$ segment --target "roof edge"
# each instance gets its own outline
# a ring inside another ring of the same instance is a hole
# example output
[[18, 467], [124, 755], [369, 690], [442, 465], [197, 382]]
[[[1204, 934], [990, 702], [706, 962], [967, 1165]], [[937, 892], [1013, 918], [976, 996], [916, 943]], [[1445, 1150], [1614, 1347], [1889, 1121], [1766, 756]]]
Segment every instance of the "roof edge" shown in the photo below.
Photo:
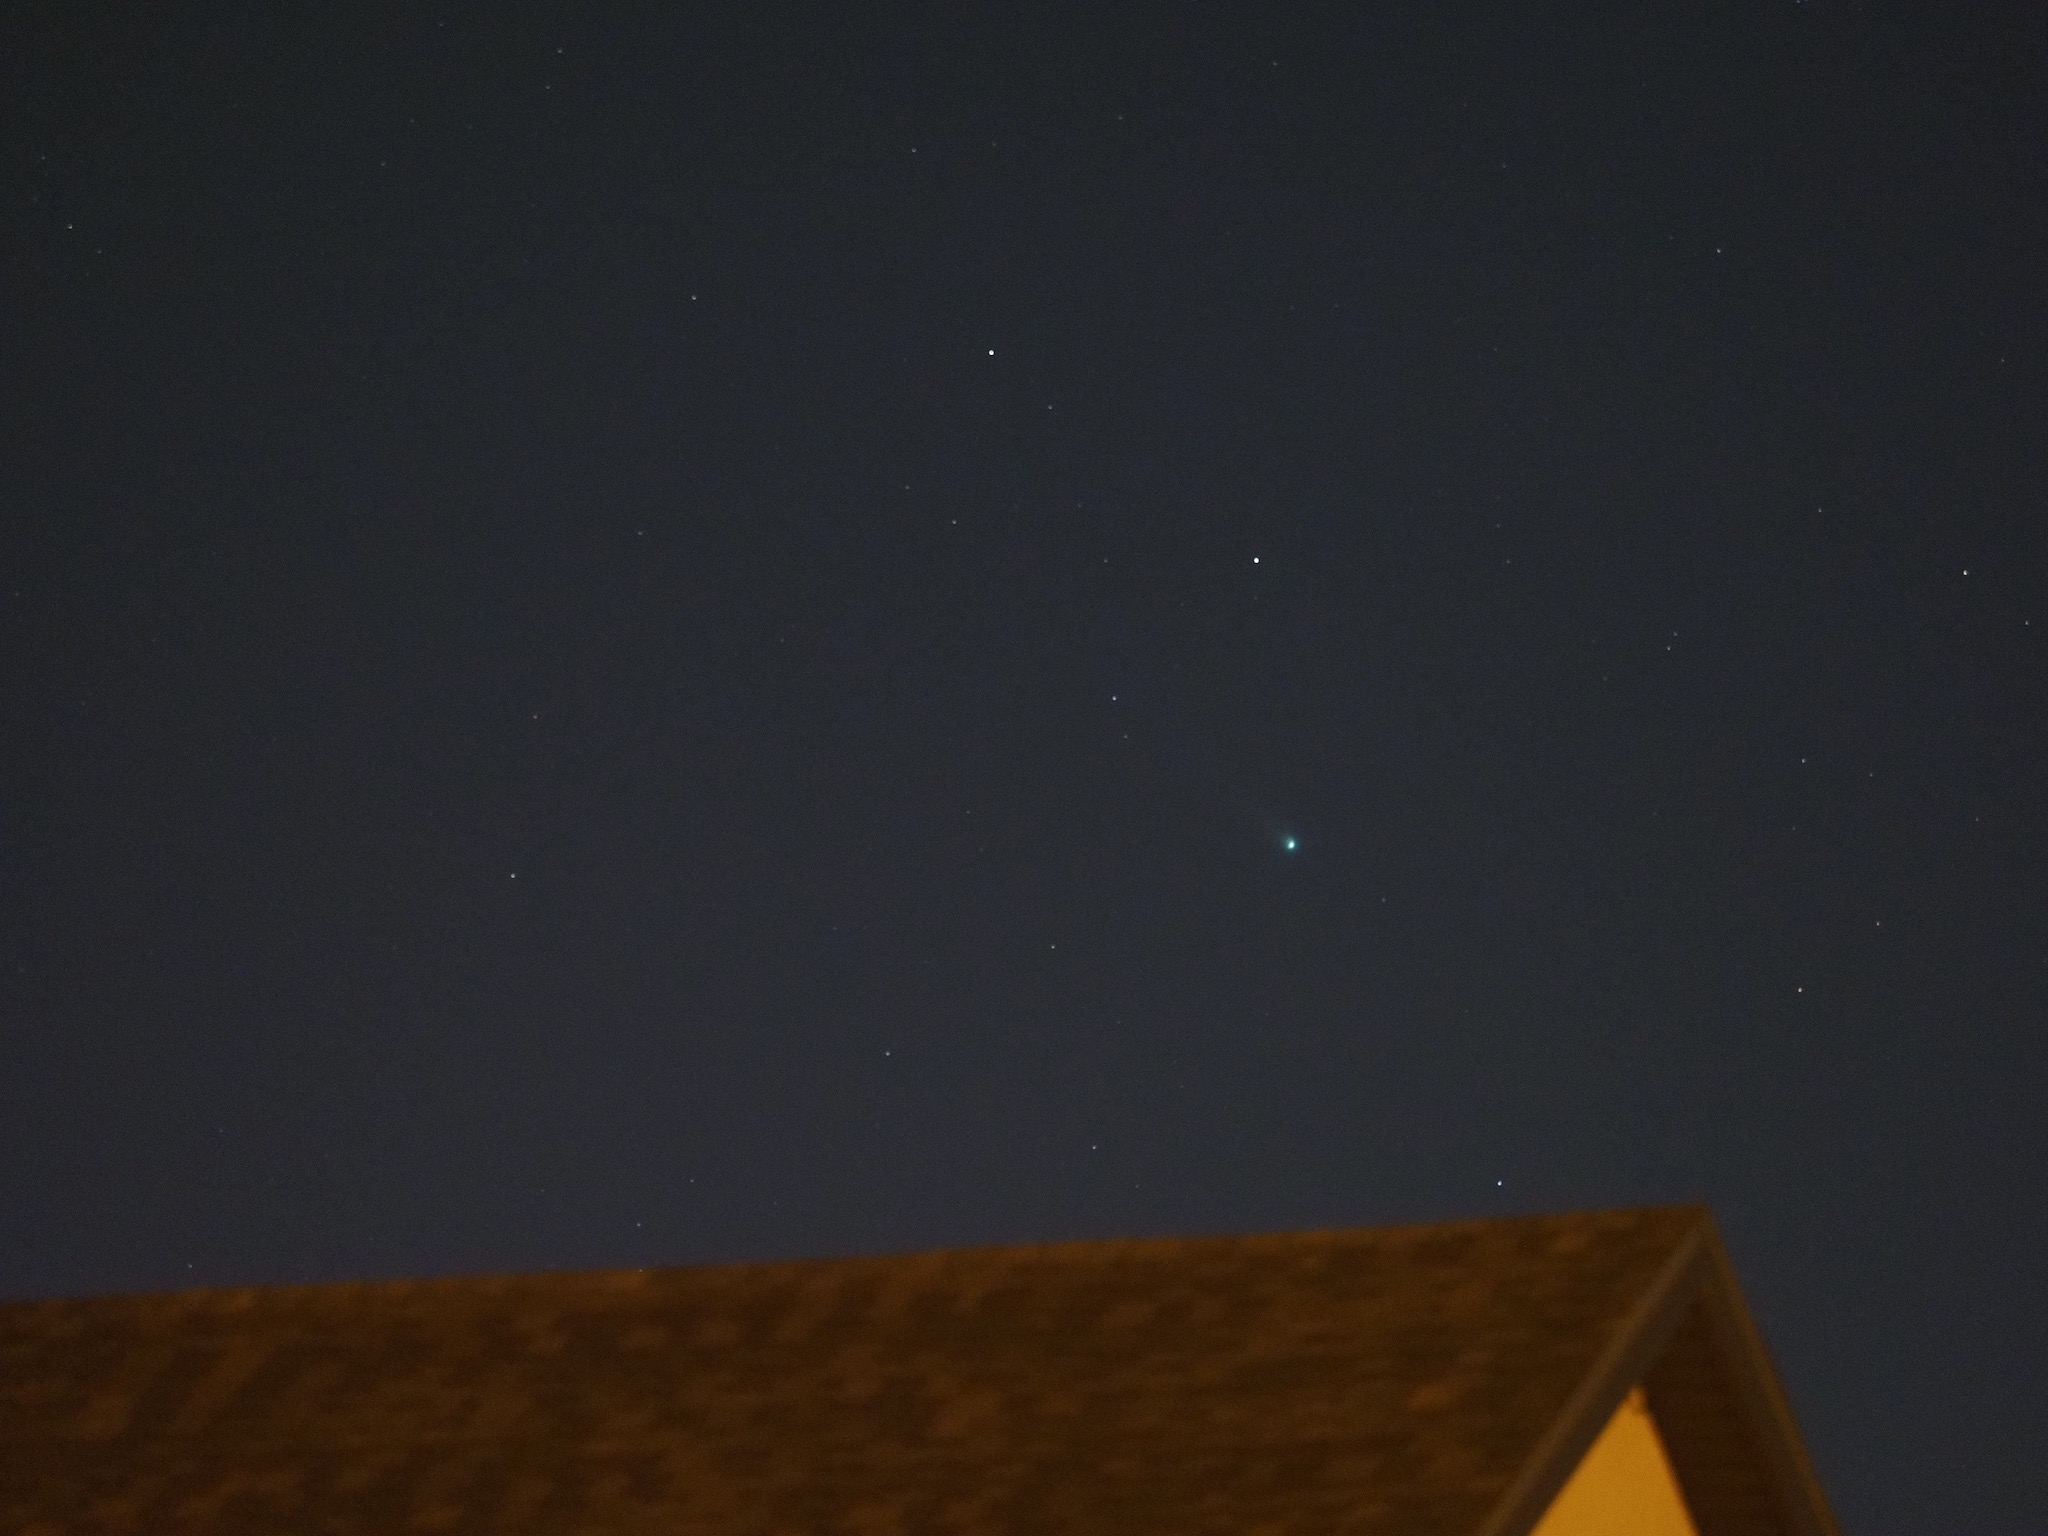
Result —
[[1708, 1272], [1700, 1297], [1727, 1371], [1728, 1380], [1755, 1435], [1757, 1447], [1768, 1460], [1780, 1508], [1794, 1536], [1839, 1536], [1839, 1530], [1806, 1450], [1803, 1438], [1761, 1335], [1746, 1305], [1729, 1257], [1710, 1219], [1705, 1226], [1702, 1258]]
[[1694, 1207], [1695, 1220], [1666, 1263], [1477, 1530], [1474, 1536], [1528, 1536], [1628, 1393], [1650, 1373], [1695, 1304], [1702, 1309], [1741, 1416], [1766, 1463], [1775, 1502], [1789, 1536], [1840, 1536], [1767, 1350], [1746, 1305], [1732, 1265], [1708, 1210]]
[[1475, 1536], [1528, 1536], [1626, 1396], [1651, 1368], [1693, 1300], [1717, 1278], [1713, 1260], [1718, 1247], [1709, 1213], [1695, 1206], [1693, 1223], [1609, 1343], [1475, 1532]]

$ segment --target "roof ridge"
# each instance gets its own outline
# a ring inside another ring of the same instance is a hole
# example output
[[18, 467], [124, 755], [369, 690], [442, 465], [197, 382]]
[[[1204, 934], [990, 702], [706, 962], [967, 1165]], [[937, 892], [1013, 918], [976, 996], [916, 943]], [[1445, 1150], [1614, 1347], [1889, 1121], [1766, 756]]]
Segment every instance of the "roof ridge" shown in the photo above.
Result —
[[1319, 1239], [1369, 1239], [1389, 1241], [1425, 1235], [1444, 1238], [1519, 1225], [1535, 1226], [1686, 1215], [1710, 1220], [1706, 1207], [1693, 1202], [1410, 1222], [1381, 1226], [1329, 1226], [1300, 1229], [1065, 1238], [1019, 1243], [992, 1242], [874, 1252], [583, 1268], [461, 1271], [428, 1275], [385, 1275], [91, 1293], [82, 1295], [0, 1298], [0, 1312], [17, 1308], [150, 1301], [243, 1302], [258, 1296], [368, 1292], [411, 1294], [456, 1287], [495, 1288], [570, 1282], [590, 1284], [688, 1273], [695, 1275], [789, 1272], [815, 1267], [873, 1265], [1002, 1256], [1013, 1259], [1083, 1253], [1142, 1252], [1306, 1243]]

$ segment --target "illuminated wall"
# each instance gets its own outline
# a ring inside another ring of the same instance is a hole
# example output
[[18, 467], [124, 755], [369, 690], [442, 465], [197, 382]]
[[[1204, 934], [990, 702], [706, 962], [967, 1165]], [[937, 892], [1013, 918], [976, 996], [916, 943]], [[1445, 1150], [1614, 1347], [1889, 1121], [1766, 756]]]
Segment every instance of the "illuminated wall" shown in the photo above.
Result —
[[1640, 1388], [1622, 1403], [1535, 1528], [1533, 1536], [1697, 1536]]

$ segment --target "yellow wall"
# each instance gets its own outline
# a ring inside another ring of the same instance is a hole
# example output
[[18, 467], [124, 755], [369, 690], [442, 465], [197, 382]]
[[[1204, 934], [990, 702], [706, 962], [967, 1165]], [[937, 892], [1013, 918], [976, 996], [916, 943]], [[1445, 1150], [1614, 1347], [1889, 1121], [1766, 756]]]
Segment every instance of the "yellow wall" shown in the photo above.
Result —
[[1639, 1387], [1620, 1406], [1535, 1528], [1533, 1536], [1697, 1536]]

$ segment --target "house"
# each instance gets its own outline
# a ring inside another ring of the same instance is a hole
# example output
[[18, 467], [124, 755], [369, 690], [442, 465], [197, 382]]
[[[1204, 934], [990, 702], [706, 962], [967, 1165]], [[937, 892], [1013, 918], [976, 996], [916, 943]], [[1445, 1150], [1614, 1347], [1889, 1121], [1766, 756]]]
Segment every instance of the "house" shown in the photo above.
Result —
[[1034, 1533], [1355, 1533], [1360, 1536], [1831, 1536], [1835, 1528], [1708, 1216], [1697, 1209], [1653, 1209], [1360, 1231], [1070, 1244], [726, 1267], [204, 1291], [0, 1305], [0, 1533], [39, 1533], [760, 1533]]

